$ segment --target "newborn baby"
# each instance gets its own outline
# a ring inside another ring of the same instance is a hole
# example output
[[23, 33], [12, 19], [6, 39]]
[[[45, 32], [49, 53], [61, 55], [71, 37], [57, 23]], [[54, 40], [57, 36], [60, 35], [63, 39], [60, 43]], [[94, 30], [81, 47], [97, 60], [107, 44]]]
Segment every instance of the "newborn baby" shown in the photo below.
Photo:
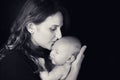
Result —
[[42, 80], [64, 80], [66, 78], [70, 71], [71, 65], [71, 64], [76, 58], [80, 50], [81, 46], [81, 42], [77, 38], [68, 36], [69, 37], [64, 37], [55, 42], [55, 43], [52, 48], [52, 51], [50, 53], [50, 58], [52, 62], [55, 66], [52, 70], [52, 71], [49, 72], [46, 70], [42, 72], [39, 73], [41, 73], [40, 78], [41, 76]]

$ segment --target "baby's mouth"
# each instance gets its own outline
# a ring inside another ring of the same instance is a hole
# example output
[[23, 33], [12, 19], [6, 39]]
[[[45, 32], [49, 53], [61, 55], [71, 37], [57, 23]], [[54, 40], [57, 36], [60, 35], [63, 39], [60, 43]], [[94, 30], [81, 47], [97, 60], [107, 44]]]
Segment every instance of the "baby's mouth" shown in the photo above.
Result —
[[52, 57], [49, 57], [52, 63], [54, 64], [54, 61]]
[[54, 58], [50, 56], [49, 58], [52, 62], [53, 59]]

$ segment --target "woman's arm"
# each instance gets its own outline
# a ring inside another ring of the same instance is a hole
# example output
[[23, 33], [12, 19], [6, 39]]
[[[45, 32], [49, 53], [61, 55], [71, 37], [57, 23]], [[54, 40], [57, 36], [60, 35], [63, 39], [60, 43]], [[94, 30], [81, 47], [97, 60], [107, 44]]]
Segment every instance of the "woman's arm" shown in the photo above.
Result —
[[76, 59], [72, 64], [71, 66], [71, 70], [69, 74], [65, 80], [77, 80], [77, 76], [78, 76], [81, 65], [82, 61], [84, 57], [84, 54], [83, 54], [86, 49], [86, 46], [83, 46], [80, 50], [80, 51]]

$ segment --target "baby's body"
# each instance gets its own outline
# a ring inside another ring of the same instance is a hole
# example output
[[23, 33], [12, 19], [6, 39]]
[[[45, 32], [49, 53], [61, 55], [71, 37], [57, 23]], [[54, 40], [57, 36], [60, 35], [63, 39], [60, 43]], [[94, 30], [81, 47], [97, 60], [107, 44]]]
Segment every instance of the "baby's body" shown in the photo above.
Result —
[[55, 66], [52, 70], [52, 71], [49, 72], [46, 70], [42, 72], [39, 73], [41, 73], [40, 78], [41, 76], [42, 80], [65, 80], [65, 79], [69, 73], [70, 72], [71, 64], [75, 59], [77, 55], [78, 54], [81, 47], [81, 43], [80, 42], [77, 38], [73, 37], [64, 37], [62, 38], [56, 42], [53, 46], [52, 51], [50, 53], [50, 58], [52, 62]]
[[45, 71], [41, 72], [41, 75], [40, 75], [42, 79], [43, 80], [64, 80], [68, 74], [70, 70], [70, 64], [65, 64], [61, 66], [55, 66], [52, 70], [51, 72]]

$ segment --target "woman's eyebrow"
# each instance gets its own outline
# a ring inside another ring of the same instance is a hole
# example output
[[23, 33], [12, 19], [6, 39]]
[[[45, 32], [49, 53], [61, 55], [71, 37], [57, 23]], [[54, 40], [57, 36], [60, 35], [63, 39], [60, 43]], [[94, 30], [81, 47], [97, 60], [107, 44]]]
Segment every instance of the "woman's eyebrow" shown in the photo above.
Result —
[[55, 27], [59, 27], [59, 25], [55, 25], [57, 24], [53, 25]]
[[62, 27], [63, 25], [64, 24], [60, 25], [55, 24], [55, 25], [52, 26], [59, 27], [59, 26]]

